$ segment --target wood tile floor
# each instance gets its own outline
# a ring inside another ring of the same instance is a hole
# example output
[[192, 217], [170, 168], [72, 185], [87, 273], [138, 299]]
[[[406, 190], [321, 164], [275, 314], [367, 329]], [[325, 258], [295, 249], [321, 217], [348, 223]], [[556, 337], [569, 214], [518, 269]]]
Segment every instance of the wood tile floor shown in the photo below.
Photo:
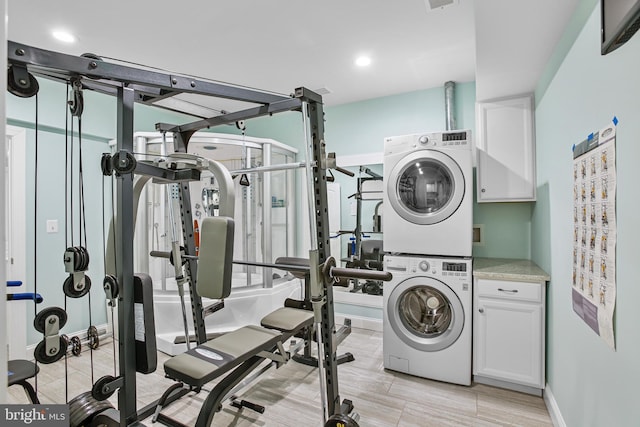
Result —
[[[418, 378], [383, 369], [382, 333], [354, 328], [351, 334], [340, 346], [340, 352], [350, 351], [355, 357], [355, 361], [339, 366], [339, 385], [341, 398], [351, 399], [361, 418], [359, 424], [364, 427], [492, 426], [552, 426], [549, 414], [541, 398], [478, 384], [466, 387]], [[271, 370], [239, 395], [244, 398], [267, 408], [263, 415], [247, 409], [239, 410], [227, 405], [214, 417], [213, 426], [253, 426], [304, 427], [321, 425], [320, 393], [318, 375], [316, 369], [291, 361], [279, 369]], [[39, 365], [38, 388], [40, 400], [44, 403], [61, 403], [91, 388], [91, 354], [84, 348], [80, 357], [69, 356], [67, 362], [68, 392], [65, 388], [64, 360], [51, 365]], [[158, 371], [149, 375], [138, 375], [137, 396], [139, 408], [153, 401], [173, 382], [164, 377], [162, 365], [168, 356], [158, 353]], [[162, 411], [184, 424], [193, 425], [205, 397], [201, 394], [185, 396]], [[112, 342], [104, 342], [93, 352], [94, 380], [114, 373]], [[26, 397], [19, 386], [9, 388], [10, 403], [28, 403]], [[151, 420], [146, 418], [144, 425], [152, 425]], [[110, 399], [116, 405], [115, 396]]]

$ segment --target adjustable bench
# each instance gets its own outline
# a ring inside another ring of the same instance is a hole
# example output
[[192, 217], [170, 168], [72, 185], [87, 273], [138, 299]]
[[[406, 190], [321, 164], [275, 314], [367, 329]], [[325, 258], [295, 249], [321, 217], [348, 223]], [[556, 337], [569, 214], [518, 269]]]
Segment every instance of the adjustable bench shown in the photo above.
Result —
[[[260, 326], [248, 325], [208, 341], [165, 362], [164, 366], [166, 377], [181, 382], [168, 390], [159, 401], [154, 419], [168, 425], [181, 425], [159, 412], [172, 393], [187, 386], [194, 391], [199, 392], [205, 384], [226, 374], [209, 393], [199, 413], [195, 426], [209, 426], [216, 412], [220, 410], [222, 402], [231, 395], [235, 387], [266, 360], [271, 360], [270, 364], [257, 373], [259, 375], [275, 363], [278, 367], [289, 360], [290, 354], [284, 350], [284, 342], [296, 334], [312, 326], [314, 318], [312, 311], [289, 307], [282, 307], [264, 317]], [[197, 282], [197, 290], [200, 295], [213, 299], [222, 299], [228, 297], [231, 291], [231, 255], [233, 251], [233, 220], [225, 217], [208, 217], [202, 221]]]

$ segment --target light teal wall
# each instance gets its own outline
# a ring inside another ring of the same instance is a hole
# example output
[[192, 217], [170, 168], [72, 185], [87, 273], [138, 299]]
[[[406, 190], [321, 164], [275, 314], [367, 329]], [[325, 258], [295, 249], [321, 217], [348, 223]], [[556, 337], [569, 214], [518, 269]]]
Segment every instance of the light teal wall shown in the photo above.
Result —
[[[637, 220], [640, 203], [636, 162], [640, 157], [640, 37], [637, 33], [626, 45], [606, 56], [600, 56], [600, 7], [596, 5], [545, 91], [536, 108], [538, 200], [532, 214], [532, 259], [551, 274], [547, 304], [547, 380], [567, 426], [638, 426], [640, 422], [640, 406], [637, 399], [640, 380], [640, 336], [637, 329], [640, 322], [638, 273], [635, 269], [640, 248], [640, 225]], [[616, 264], [617, 298], [615, 316], [616, 351], [612, 350], [573, 312], [571, 302], [572, 245], [572, 145], [585, 139], [588, 134], [605, 126], [614, 116], [618, 117], [616, 148], [617, 178], [617, 235]], [[588, 0], [584, 4], [594, 6], [594, 1]]]

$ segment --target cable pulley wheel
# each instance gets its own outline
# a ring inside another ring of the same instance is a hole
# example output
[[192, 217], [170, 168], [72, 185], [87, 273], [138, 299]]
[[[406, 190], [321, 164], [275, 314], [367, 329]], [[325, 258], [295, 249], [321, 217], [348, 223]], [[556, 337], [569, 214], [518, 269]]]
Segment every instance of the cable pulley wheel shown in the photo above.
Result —
[[[81, 246], [74, 246], [72, 247], [68, 247], [65, 251], [65, 257], [67, 252], [73, 253], [73, 267], [76, 272], [81, 271], [86, 271], [89, 266], [90, 259], [88, 251], [85, 247]], [[67, 258], [63, 260], [67, 263]]]
[[112, 157], [111, 154], [107, 153], [103, 153], [101, 159], [100, 163], [102, 172], [104, 176], [111, 176], [113, 173]]
[[103, 288], [108, 294], [109, 292], [112, 299], [117, 299], [119, 295], [119, 287], [117, 279], [114, 275], [106, 275], [103, 281]]
[[67, 348], [67, 343], [65, 339], [61, 336], [59, 336], [59, 348], [57, 352], [53, 353], [47, 352], [46, 345], [46, 338], [39, 342], [34, 351], [34, 358], [39, 362], [43, 364], [50, 364], [56, 362], [62, 358], [66, 354]]
[[74, 85], [73, 96], [68, 103], [70, 112], [72, 116], [79, 117], [82, 115], [84, 106], [83, 96], [81, 88], [77, 88], [75, 83]]
[[137, 161], [131, 152], [121, 151], [114, 154], [111, 159], [112, 167], [117, 174], [121, 175], [130, 173], [134, 171], [137, 165]]
[[99, 414], [109, 409], [113, 409], [113, 406], [107, 401], [98, 401], [93, 398], [91, 390], [77, 396], [70, 401], [69, 402], [69, 423], [70, 427], [81, 427], [89, 424], [91, 420]]
[[75, 263], [76, 267], [76, 271], [86, 271], [88, 268], [90, 259], [88, 251], [85, 247], [81, 246], [76, 246], [72, 248], [76, 254]]
[[26, 98], [32, 97], [37, 94], [39, 90], [39, 86], [38, 82], [35, 78], [31, 73], [27, 73], [28, 81], [26, 80], [18, 82], [15, 81], [13, 66], [10, 66], [8, 70], [7, 85], [7, 90], [14, 95], [19, 97]]
[[76, 289], [74, 282], [73, 275], [69, 275], [65, 280], [63, 284], [63, 291], [66, 296], [70, 298], [80, 298], [87, 294], [91, 287], [91, 280], [89, 276], [85, 275], [84, 278], [84, 286], [80, 289]]
[[88, 342], [89, 348], [93, 350], [97, 349], [99, 346], [99, 335], [96, 327], [92, 325], [88, 328], [87, 332]]
[[115, 388], [111, 390], [105, 392], [104, 387], [108, 384], [116, 380], [116, 378], [110, 375], [106, 375], [97, 380], [93, 385], [91, 393], [93, 398], [99, 401], [103, 401], [111, 397], [116, 390]]
[[62, 308], [53, 306], [44, 309], [39, 312], [34, 319], [34, 327], [37, 331], [41, 333], [45, 333], [47, 320], [50, 316], [54, 316], [58, 317], [58, 328], [61, 329], [63, 328], [67, 321], [67, 314]]
[[71, 338], [70, 343], [71, 347], [71, 351], [74, 356], [79, 356], [81, 353], [82, 347], [80, 338], [77, 336], [75, 336]]

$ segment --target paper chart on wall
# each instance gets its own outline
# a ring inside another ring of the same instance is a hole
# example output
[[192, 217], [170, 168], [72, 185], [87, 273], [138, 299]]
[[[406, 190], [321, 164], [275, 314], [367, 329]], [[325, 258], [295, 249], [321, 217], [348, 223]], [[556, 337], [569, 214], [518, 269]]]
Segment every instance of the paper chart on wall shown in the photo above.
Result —
[[573, 221], [573, 246], [572, 303], [574, 311], [615, 351], [615, 341], [613, 318], [616, 299], [616, 252], [616, 176], [615, 133], [615, 123], [593, 134], [586, 140], [576, 146], [574, 150], [573, 179], [573, 198], [574, 202]]

